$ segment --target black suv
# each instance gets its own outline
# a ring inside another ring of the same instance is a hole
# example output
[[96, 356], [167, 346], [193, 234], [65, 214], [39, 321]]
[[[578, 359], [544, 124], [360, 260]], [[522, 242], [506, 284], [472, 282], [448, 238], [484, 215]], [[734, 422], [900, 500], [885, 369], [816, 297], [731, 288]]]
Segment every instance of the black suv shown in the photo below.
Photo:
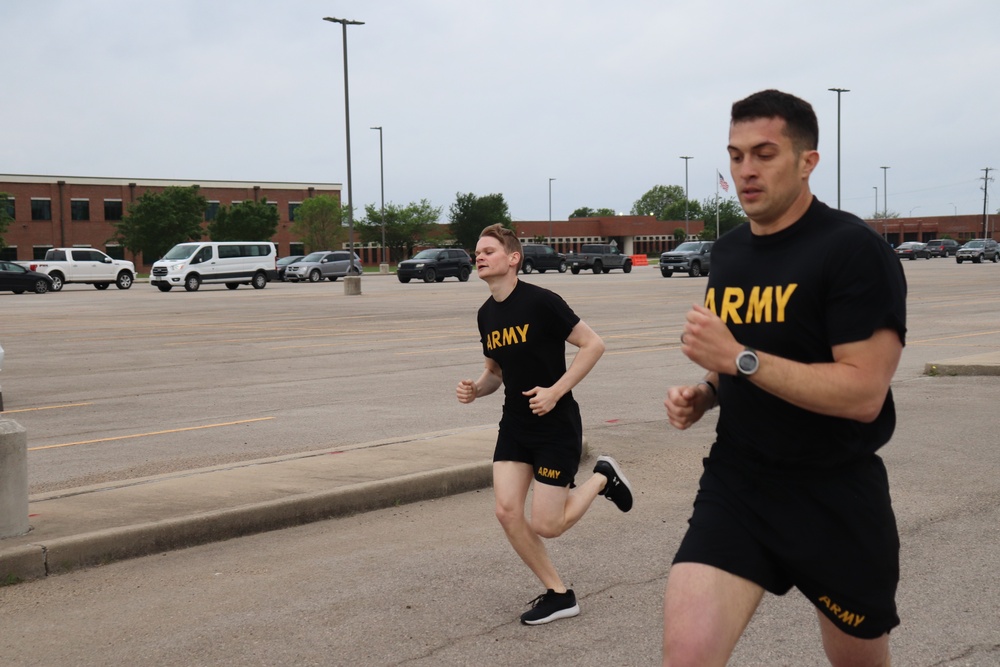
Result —
[[473, 265], [470, 257], [464, 249], [452, 249], [434, 248], [420, 251], [411, 259], [400, 262], [397, 267], [397, 277], [400, 282], [407, 283], [414, 278], [421, 278], [425, 283], [441, 282], [447, 277], [454, 277], [463, 282], [468, 281]]
[[955, 240], [949, 239], [936, 239], [926, 242], [926, 250], [930, 253], [930, 257], [943, 257], [954, 256], [959, 248], [959, 244]]
[[961, 263], [965, 260], [969, 260], [975, 263], [980, 263], [985, 260], [990, 260], [996, 263], [1000, 257], [1000, 248], [995, 240], [991, 239], [974, 239], [969, 241], [958, 249], [955, 256], [957, 263]]
[[565, 255], [554, 251], [550, 246], [539, 244], [522, 244], [522, 272], [528, 274], [537, 269], [540, 274], [549, 269], [554, 269], [562, 273], [566, 272], [567, 268]]

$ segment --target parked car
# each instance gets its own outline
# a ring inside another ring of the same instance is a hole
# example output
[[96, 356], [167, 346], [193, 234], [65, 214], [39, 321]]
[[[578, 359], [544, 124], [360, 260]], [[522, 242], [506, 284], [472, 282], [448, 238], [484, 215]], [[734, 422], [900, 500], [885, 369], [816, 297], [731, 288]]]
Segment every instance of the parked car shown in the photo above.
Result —
[[277, 279], [283, 281], [285, 280], [285, 269], [291, 264], [303, 259], [304, 255], [292, 255], [280, 258], [276, 262], [276, 269]]
[[419, 251], [413, 258], [400, 262], [397, 267], [397, 278], [402, 283], [407, 283], [414, 278], [421, 278], [425, 283], [436, 282], [441, 282], [447, 277], [456, 277], [460, 281], [464, 282], [468, 280], [473, 268], [472, 260], [464, 249], [455, 249], [433, 248]]
[[954, 239], [935, 239], [927, 242], [926, 245], [931, 257], [943, 257], [954, 256], [959, 248], [959, 244]]
[[915, 260], [922, 257], [928, 259], [932, 258], [930, 252], [927, 248], [926, 244], [919, 242], [904, 242], [895, 248], [895, 254], [901, 259], [906, 258], [910, 260]]
[[350, 260], [352, 255], [347, 251], [316, 251], [289, 265], [285, 268], [285, 281], [301, 281], [320, 282], [323, 278], [333, 281], [350, 274], [359, 275], [364, 270], [359, 256], [354, 252], [354, 264], [352, 269]]
[[524, 243], [522, 247], [523, 260], [521, 268], [524, 274], [529, 274], [536, 270], [543, 274], [546, 270], [554, 269], [562, 273], [567, 271], [566, 255], [558, 253], [548, 245]]
[[960, 264], [965, 260], [969, 260], [975, 263], [981, 263], [985, 258], [996, 263], [1000, 254], [1000, 247], [996, 241], [992, 239], [972, 239], [958, 249], [955, 256], [956, 262]]
[[674, 272], [686, 272], [691, 278], [709, 274], [711, 266], [711, 252], [714, 241], [686, 241], [673, 250], [662, 253], [659, 262], [660, 272], [663, 277], [671, 277]]
[[0, 261], [0, 291], [11, 291], [18, 295], [29, 290], [39, 294], [45, 293], [53, 289], [53, 279], [47, 275], [30, 269], [10, 261]]

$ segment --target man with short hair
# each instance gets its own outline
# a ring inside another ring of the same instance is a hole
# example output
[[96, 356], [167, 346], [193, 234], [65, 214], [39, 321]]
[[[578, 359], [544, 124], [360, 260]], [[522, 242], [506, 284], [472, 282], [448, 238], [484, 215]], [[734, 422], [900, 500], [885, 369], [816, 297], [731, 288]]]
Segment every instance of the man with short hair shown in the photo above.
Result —
[[[465, 379], [459, 382], [455, 392], [459, 401], [467, 404], [504, 386], [504, 404], [494, 456], [493, 473], [496, 514], [513, 548], [547, 589], [520, 618], [524, 625], [538, 625], [580, 614], [574, 592], [565, 586], [540, 539], [558, 537], [581, 519], [599, 494], [609, 499], [623, 512], [630, 511], [633, 500], [630, 486], [613, 457], [599, 456], [592, 477], [573, 489], [582, 453], [582, 425], [579, 408], [570, 391], [587, 375], [604, 352], [603, 340], [569, 308], [563, 299], [551, 291], [517, 279], [523, 257], [520, 242], [513, 231], [499, 224], [484, 228], [475, 251], [476, 274], [489, 285], [491, 296], [478, 311], [478, 323], [486, 366], [478, 380]], [[565, 358], [565, 342], [580, 348], [568, 369]], [[534, 480], [534, 488], [530, 521], [525, 514], [526, 496]]]
[[781, 595], [795, 585], [816, 608], [824, 647], [831, 665], [889, 665], [889, 631], [899, 623], [894, 598], [899, 576], [899, 543], [885, 468], [876, 451], [891, 438], [896, 421], [890, 384], [905, 342], [905, 281], [899, 262], [883, 239], [857, 217], [828, 207], [811, 195], [809, 179], [818, 162], [818, 125], [811, 105], [797, 97], [769, 89], [733, 104], [728, 148], [732, 178], [749, 222], [723, 236], [713, 247], [713, 262], [703, 306], [695, 305], [687, 314], [681, 339], [683, 354], [708, 372], [700, 383], [670, 388], [664, 402], [671, 425], [685, 430], [718, 404], [716, 439], [706, 459], [692, 516], [667, 580], [664, 608], [664, 665], [725, 665], [766, 591]]

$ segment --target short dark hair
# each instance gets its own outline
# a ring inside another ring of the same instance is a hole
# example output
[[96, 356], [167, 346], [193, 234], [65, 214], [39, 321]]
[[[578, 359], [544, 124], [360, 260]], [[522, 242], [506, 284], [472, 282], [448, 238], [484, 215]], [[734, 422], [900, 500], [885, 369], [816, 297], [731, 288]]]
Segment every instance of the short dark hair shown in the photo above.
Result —
[[751, 95], [733, 104], [731, 114], [731, 124], [765, 118], [782, 118], [786, 123], [786, 134], [792, 141], [797, 150], [816, 150], [818, 143], [818, 121], [812, 106], [807, 102], [795, 96], [773, 89], [769, 89]]

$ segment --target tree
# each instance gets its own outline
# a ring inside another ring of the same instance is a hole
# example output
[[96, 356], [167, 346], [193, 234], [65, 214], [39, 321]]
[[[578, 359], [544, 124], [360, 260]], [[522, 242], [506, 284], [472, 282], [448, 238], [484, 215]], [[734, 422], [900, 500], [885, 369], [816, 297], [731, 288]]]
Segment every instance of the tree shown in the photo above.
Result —
[[129, 205], [128, 212], [121, 221], [114, 222], [114, 234], [111, 239], [134, 254], [142, 253], [144, 260], [150, 264], [161, 257], [175, 244], [187, 241], [200, 240], [203, 236], [203, 225], [207, 201], [199, 192], [198, 185], [186, 187], [167, 187], [161, 192], [146, 192], [133, 203]]
[[616, 212], [610, 208], [604, 208], [592, 209], [588, 207], [582, 207], [575, 210], [568, 218], [610, 217], [615, 216]]
[[872, 219], [895, 219], [900, 217], [900, 213], [893, 211], [882, 212], [876, 211], [872, 217]]
[[456, 200], [449, 209], [450, 231], [460, 247], [471, 249], [475, 247], [481, 232], [485, 227], [498, 223], [512, 229], [510, 212], [502, 194], [494, 194], [478, 197], [472, 193], [462, 194], [457, 192]]
[[716, 208], [718, 208], [719, 223], [721, 230], [720, 236], [748, 221], [742, 208], [737, 199], [730, 198], [720, 199], [711, 197], [703, 200], [701, 207], [704, 230], [701, 234], [702, 239], [710, 240], [716, 238]]
[[653, 215], [659, 220], [685, 220], [685, 210], [688, 216], [688, 220], [701, 218], [703, 213], [701, 206], [697, 201], [687, 201], [686, 207], [683, 187], [676, 185], [663, 186], [658, 184], [648, 191], [638, 200], [634, 202], [631, 212], [632, 215]]
[[675, 241], [679, 243], [685, 241], [687, 237], [687, 233], [684, 228], [677, 227], [673, 232], [673, 236]]
[[266, 198], [261, 202], [247, 200], [231, 207], [221, 206], [218, 211], [214, 220], [209, 223], [207, 231], [210, 238], [214, 241], [268, 241], [276, 234], [279, 222], [279, 214], [276, 207], [268, 204]]
[[291, 226], [290, 233], [301, 240], [307, 252], [322, 250], [331, 250], [339, 246], [347, 239], [348, 231], [342, 221], [347, 218], [347, 207], [341, 205], [339, 199], [330, 195], [318, 195], [302, 202], [295, 210], [295, 219]]
[[9, 226], [13, 221], [13, 218], [8, 211], [10, 195], [8, 193], [0, 192], [0, 249], [6, 248], [4, 237]]
[[[442, 208], [433, 206], [428, 200], [423, 199], [418, 203], [412, 202], [404, 207], [389, 203], [385, 208], [385, 246], [398, 257], [411, 256], [415, 245], [423, 240], [428, 230], [441, 216]], [[365, 219], [356, 223], [361, 240], [366, 243], [382, 243], [382, 209], [373, 204], [365, 205]]]

